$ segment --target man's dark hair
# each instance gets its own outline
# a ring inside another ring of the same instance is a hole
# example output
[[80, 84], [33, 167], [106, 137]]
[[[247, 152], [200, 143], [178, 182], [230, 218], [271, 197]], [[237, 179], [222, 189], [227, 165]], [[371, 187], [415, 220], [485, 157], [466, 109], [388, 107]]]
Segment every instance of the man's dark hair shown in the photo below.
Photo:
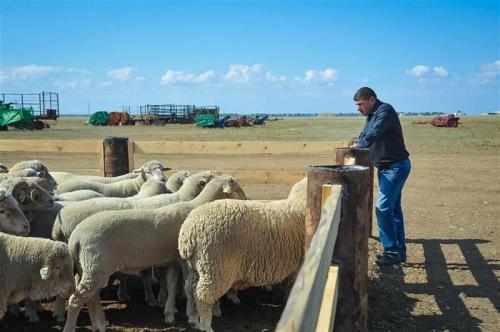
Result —
[[358, 89], [353, 98], [355, 102], [356, 101], [363, 100], [367, 100], [372, 96], [376, 98], [377, 98], [377, 95], [376, 94], [371, 88], [367, 87], [362, 87]]

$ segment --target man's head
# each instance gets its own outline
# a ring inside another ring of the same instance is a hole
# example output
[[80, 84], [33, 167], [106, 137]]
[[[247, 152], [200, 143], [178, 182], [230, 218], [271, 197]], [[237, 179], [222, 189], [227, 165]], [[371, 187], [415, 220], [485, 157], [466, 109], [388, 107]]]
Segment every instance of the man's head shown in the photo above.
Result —
[[377, 96], [375, 92], [371, 88], [367, 87], [363, 87], [358, 89], [353, 98], [358, 111], [364, 116], [368, 115], [372, 112], [377, 100]]

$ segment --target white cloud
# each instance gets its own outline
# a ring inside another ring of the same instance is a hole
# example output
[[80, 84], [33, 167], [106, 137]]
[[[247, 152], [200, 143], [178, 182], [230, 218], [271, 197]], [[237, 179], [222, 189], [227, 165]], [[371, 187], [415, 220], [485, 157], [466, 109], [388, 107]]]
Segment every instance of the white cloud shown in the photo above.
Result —
[[484, 84], [489, 84], [497, 82], [500, 77], [500, 60], [496, 60], [495, 62], [482, 65], [479, 73], [475, 79], [474, 78], [473, 83]]
[[146, 78], [142, 76], [138, 76], [134, 79], [137, 81], [144, 81], [145, 79]]
[[88, 79], [75, 80], [67, 82], [57, 80], [53, 81], [53, 85], [59, 89], [68, 89], [85, 88], [89, 88], [91, 85], [91, 79], [86, 78]]
[[204, 83], [208, 82], [214, 78], [216, 73], [212, 70], [207, 71], [199, 75], [195, 75], [194, 73], [188, 73], [181, 71], [167, 70], [161, 78], [160, 84], [164, 85], [180, 83]]
[[8, 80], [19, 83], [26, 81], [33, 81], [41, 79], [44, 79], [45, 81], [63, 77], [70, 77], [74, 80], [78, 80], [80, 75], [88, 73], [87, 70], [75, 68], [69, 68], [61, 66], [44, 66], [31, 64], [29, 65], [3, 68], [0, 74], [0, 81], [6, 81]]
[[109, 71], [108, 70], [107, 77], [113, 80], [123, 82], [127, 81], [131, 78], [131, 74], [137, 70], [133, 67], [123, 67], [125, 68], [113, 69]]
[[419, 77], [428, 72], [429, 70], [429, 66], [425, 65], [418, 65], [406, 71], [406, 73], [411, 75], [415, 77]]
[[255, 64], [251, 66], [239, 64], [230, 65], [228, 72], [223, 76], [225, 80], [235, 83], [248, 83], [255, 80], [259, 80], [261, 75], [262, 65], [260, 64]]
[[305, 72], [303, 77], [297, 77], [299, 76], [293, 77], [295, 81], [306, 83], [315, 83], [313, 82], [320, 83], [327, 83], [330, 87], [334, 81], [338, 80], [338, 73], [336, 69], [332, 68], [326, 68], [323, 70], [316, 70], [310, 69]]
[[273, 73], [269, 70], [267, 70], [265, 76], [266, 80], [270, 82], [277, 82], [284, 83], [287, 81], [287, 77], [284, 75], [277, 76], [272, 74]]
[[438, 66], [433, 68], [434, 74], [441, 77], [446, 77], [448, 76], [448, 72], [446, 68], [442, 66]]

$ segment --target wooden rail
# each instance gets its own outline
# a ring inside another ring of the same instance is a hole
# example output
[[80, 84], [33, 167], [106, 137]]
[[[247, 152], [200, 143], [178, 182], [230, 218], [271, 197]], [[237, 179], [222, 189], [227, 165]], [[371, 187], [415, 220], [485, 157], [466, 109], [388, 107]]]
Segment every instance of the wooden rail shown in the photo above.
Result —
[[[293, 286], [283, 313], [276, 329], [277, 332], [310, 331], [325, 331], [323, 327], [333, 328], [333, 323], [338, 287], [338, 267], [330, 265], [336, 240], [340, 219], [342, 196], [342, 185], [324, 185], [324, 188], [331, 188], [331, 193], [325, 203], [318, 228], [313, 238], [302, 267]], [[322, 319], [318, 326], [318, 316]]]

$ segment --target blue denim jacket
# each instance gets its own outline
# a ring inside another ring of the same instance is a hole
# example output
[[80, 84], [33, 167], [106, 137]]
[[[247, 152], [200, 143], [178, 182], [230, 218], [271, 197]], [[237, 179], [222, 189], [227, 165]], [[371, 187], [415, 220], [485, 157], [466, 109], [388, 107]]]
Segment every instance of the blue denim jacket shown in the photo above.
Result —
[[365, 126], [360, 136], [357, 144], [359, 148], [368, 148], [370, 156], [375, 166], [380, 167], [386, 167], [391, 164], [408, 158], [409, 154], [405, 147], [402, 129], [397, 113], [391, 105], [377, 100], [373, 111], [367, 116]]

